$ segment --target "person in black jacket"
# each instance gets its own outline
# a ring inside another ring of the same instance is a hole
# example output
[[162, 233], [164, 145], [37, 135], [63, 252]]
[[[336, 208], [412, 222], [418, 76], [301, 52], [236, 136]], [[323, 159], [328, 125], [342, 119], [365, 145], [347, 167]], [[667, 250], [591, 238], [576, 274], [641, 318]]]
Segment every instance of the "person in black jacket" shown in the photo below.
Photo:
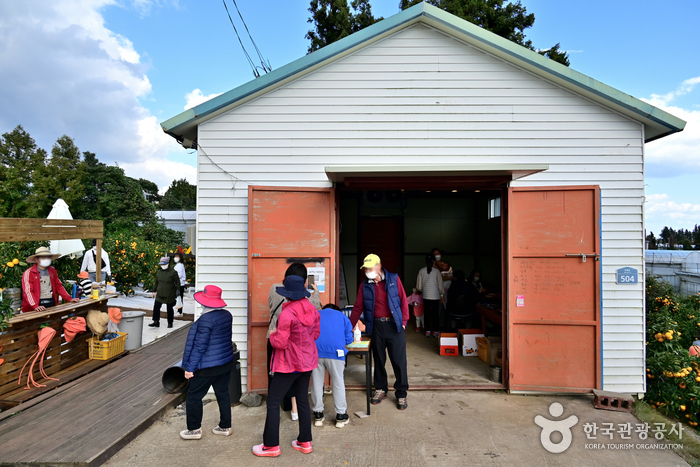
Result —
[[232, 343], [232, 314], [223, 308], [227, 305], [221, 298], [222, 291], [219, 287], [207, 285], [202, 292], [194, 293], [194, 298], [202, 307], [202, 314], [192, 325], [188, 334], [181, 366], [185, 369], [185, 376], [189, 381], [186, 403], [187, 429], [180, 432], [182, 439], [200, 439], [202, 435], [201, 425], [203, 413], [202, 399], [213, 385], [220, 413], [220, 423], [211, 431], [216, 435], [230, 436], [231, 432], [231, 407], [228, 389], [234, 357]]
[[451, 322], [452, 328], [456, 328], [457, 320], [465, 320], [465, 328], [471, 328], [477, 302], [473, 300], [472, 287], [466, 282], [464, 270], [456, 270], [448, 292], [447, 309]]

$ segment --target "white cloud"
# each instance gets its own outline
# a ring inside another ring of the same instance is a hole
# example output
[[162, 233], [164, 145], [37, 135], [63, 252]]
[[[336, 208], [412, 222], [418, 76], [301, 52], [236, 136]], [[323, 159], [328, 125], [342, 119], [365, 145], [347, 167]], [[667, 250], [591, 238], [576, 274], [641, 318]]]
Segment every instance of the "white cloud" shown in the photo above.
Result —
[[[162, 131], [155, 116], [139, 102], [151, 93], [151, 84], [146, 73], [147, 69], [133, 43], [127, 38], [108, 29], [101, 11], [108, 7], [132, 8], [144, 15], [154, 5], [158, 5], [167, 0], [55, 0], [51, 2], [36, 0], [0, 2], [0, 101], [3, 109], [0, 113], [0, 132], [7, 132], [20, 123], [34, 137], [41, 148], [49, 149], [60, 135], [66, 134], [74, 139], [81, 150], [94, 152], [102, 162], [109, 164], [116, 162], [122, 167], [149, 164], [152, 160], [162, 165], [169, 152], [183, 153], [184, 149]], [[141, 177], [146, 175], [137, 172], [129, 175]], [[158, 180], [159, 187], [167, 182]]]
[[120, 167], [124, 169], [127, 175], [136, 178], [144, 178], [157, 184], [159, 188], [159, 193], [163, 194], [167, 189], [173, 180], [185, 178], [190, 183], [194, 185], [197, 183], [197, 169], [185, 163], [172, 161], [161, 158], [151, 158], [146, 160], [121, 164]]
[[656, 176], [672, 176], [687, 173], [700, 173], [700, 110], [689, 110], [670, 104], [676, 97], [691, 93], [700, 82], [700, 77], [695, 77], [684, 81], [676, 90], [663, 95], [652, 94], [651, 98], [643, 100], [687, 122], [683, 131], [650, 143], [646, 145], [646, 151], [647, 175]]
[[683, 228], [692, 230], [695, 225], [700, 223], [700, 204], [686, 203], [679, 203], [675, 201], [667, 194], [662, 193], [660, 194], [651, 194], [646, 197], [645, 206], [645, 214], [646, 228], [648, 232], [653, 232], [657, 235], [665, 225], [676, 229]]
[[666, 106], [676, 97], [684, 95], [692, 92], [695, 86], [700, 83], [700, 76], [683, 81], [677, 89], [673, 91], [663, 95], [652, 94], [650, 99], [646, 101], [653, 105], [661, 107], [662, 106]]
[[192, 108], [217, 96], [221, 95], [221, 93], [217, 93], [211, 94], [205, 96], [200, 89], [196, 88], [192, 92], [185, 94], [186, 104], [184, 110]]

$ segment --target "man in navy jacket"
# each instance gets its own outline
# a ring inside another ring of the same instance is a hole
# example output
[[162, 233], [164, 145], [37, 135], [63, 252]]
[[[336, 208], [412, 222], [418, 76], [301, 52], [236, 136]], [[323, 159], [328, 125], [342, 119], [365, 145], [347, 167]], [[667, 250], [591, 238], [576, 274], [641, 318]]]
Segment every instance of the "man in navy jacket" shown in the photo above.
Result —
[[350, 320], [354, 327], [363, 311], [365, 324], [372, 339], [371, 343], [372, 353], [375, 360], [374, 380], [375, 392], [371, 401], [375, 406], [387, 398], [388, 386], [387, 375], [385, 367], [387, 349], [396, 378], [394, 386], [398, 410], [407, 409], [407, 393], [408, 387], [405, 326], [409, 318], [408, 304], [404, 288], [397, 274], [389, 272], [382, 268], [380, 258], [373, 253], [365, 257], [362, 268], [367, 278], [359, 287], [357, 298], [354, 304]]

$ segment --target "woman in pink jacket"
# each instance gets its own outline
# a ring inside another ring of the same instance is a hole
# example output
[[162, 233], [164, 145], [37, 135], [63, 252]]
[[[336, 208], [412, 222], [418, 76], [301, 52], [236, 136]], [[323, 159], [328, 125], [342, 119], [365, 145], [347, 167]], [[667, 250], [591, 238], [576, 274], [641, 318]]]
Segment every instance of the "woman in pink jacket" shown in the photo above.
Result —
[[263, 437], [263, 444], [253, 446], [253, 453], [258, 456], [274, 457], [280, 455], [279, 439], [280, 403], [290, 387], [297, 401], [299, 418], [299, 437], [291, 443], [293, 448], [307, 454], [312, 452], [311, 413], [308, 397], [308, 393], [311, 371], [318, 366], [318, 355], [315, 341], [320, 335], [320, 314], [307, 299], [310, 295], [305, 286], [305, 280], [298, 276], [289, 276], [284, 280], [283, 287], [277, 287], [277, 293], [285, 298], [277, 323], [277, 329], [270, 334], [270, 342], [273, 348], [271, 367], [272, 376], [267, 397], [267, 414]]

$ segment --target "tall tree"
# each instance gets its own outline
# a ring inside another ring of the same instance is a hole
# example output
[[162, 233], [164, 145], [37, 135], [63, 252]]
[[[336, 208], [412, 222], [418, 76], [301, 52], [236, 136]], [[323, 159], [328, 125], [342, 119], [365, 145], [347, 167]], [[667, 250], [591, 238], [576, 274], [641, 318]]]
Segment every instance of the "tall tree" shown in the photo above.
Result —
[[156, 205], [158, 205], [161, 199], [161, 197], [158, 192], [159, 190], [157, 184], [151, 181], [141, 178], [138, 181], [141, 186], [145, 196], [148, 201]]
[[168, 189], [163, 196], [159, 206], [160, 210], [174, 210], [179, 211], [196, 210], [196, 195], [197, 197], [196, 185], [191, 185], [185, 178], [173, 181]]
[[109, 166], [98, 161], [96, 155], [90, 152], [84, 152], [86, 173], [84, 195], [81, 204], [83, 210], [79, 212], [80, 218], [103, 220], [105, 229], [109, 231], [134, 228], [138, 225], [150, 222], [155, 219], [155, 207], [145, 198], [141, 182], [124, 175], [124, 170], [117, 166]]
[[70, 137], [63, 135], [56, 142], [51, 151], [51, 157], [45, 164], [38, 167], [33, 174], [33, 186], [37, 199], [37, 216], [42, 217], [47, 216], [57, 198], [63, 198], [70, 208], [77, 211], [83, 210], [81, 203], [84, 195], [86, 174], [85, 165], [81, 158], [81, 154], [78, 148]]
[[[541, 54], [564, 65], [569, 66], [568, 54], [560, 50], [559, 43], [545, 50], [535, 49], [531, 41], [526, 38], [524, 30], [532, 27], [535, 21], [535, 15], [527, 12], [526, 7], [521, 4], [520, 0], [511, 1], [507, 0], [426, 0], [426, 2], [494, 33], [531, 50], [536, 50]], [[400, 0], [400, 9], [403, 10], [422, 2], [424, 0]]]
[[35, 215], [36, 207], [34, 203], [36, 199], [33, 195], [32, 182], [35, 170], [44, 164], [46, 157], [46, 152], [37, 146], [33, 138], [19, 124], [16, 128], [0, 137], [0, 217], [31, 217]]
[[647, 244], [647, 249], [652, 250], [657, 250], [658, 248], [657, 244], [657, 240], [653, 232], [651, 232], [647, 235], [646, 239], [648, 243]]
[[309, 10], [311, 16], [307, 22], [314, 25], [313, 29], [309, 30], [305, 37], [311, 41], [307, 53], [317, 50], [375, 23], [383, 18], [374, 18], [369, 0], [352, 0], [349, 6], [347, 0], [311, 0]]

